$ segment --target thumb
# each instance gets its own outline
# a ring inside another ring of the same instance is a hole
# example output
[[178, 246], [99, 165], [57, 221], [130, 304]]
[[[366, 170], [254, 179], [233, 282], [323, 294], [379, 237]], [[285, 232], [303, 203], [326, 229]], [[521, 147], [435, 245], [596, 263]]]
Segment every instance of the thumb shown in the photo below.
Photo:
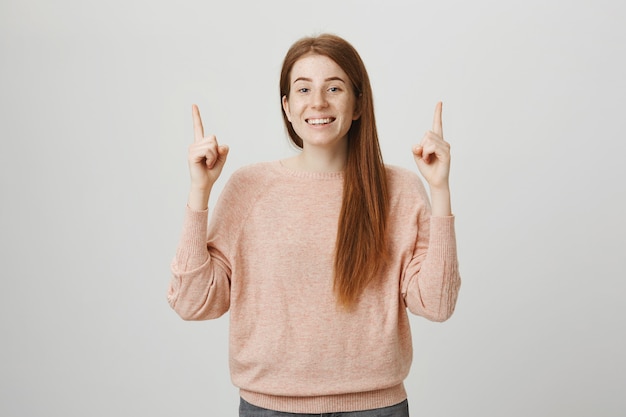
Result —
[[226, 145], [219, 145], [218, 148], [218, 157], [215, 165], [219, 165], [220, 169], [225, 164], [229, 151], [229, 147]]
[[416, 162], [422, 162], [427, 161], [428, 157], [428, 155], [424, 156], [424, 148], [420, 145], [419, 144], [414, 146], [412, 150], [413, 154], [413, 156]]

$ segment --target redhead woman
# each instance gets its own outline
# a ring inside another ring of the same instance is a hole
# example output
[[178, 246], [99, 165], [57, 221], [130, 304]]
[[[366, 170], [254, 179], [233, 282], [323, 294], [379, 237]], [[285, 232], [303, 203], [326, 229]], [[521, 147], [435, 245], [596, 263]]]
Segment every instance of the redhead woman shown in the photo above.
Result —
[[408, 417], [407, 395], [403, 382], [409, 373], [412, 357], [412, 343], [408, 316], [409, 312], [433, 321], [444, 321], [453, 314], [460, 286], [453, 215], [451, 211], [449, 182], [450, 148], [443, 138], [441, 102], [436, 105], [432, 128], [412, 150], [416, 165], [429, 187], [430, 195], [415, 171], [384, 164], [380, 151], [369, 79], [360, 55], [345, 39], [326, 34], [299, 40], [288, 51], [281, 70], [280, 95], [284, 122], [292, 143], [301, 150], [292, 158], [260, 163], [238, 169], [228, 181], [209, 217], [208, 202], [211, 190], [226, 161], [229, 150], [212, 135], [205, 135], [197, 105], [192, 108], [195, 139], [188, 152], [191, 186], [180, 243], [173, 264], [167, 301], [184, 320], [214, 319], [230, 311], [230, 367], [233, 383], [240, 389], [240, 417], [325, 415], [359, 417]]

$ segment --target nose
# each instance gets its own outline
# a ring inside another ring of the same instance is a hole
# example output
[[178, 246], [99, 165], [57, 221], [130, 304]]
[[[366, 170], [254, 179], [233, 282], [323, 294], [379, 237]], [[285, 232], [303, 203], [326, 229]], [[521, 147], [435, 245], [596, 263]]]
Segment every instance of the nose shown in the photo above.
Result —
[[312, 100], [312, 107], [317, 108], [323, 108], [327, 106], [327, 100], [325, 95], [325, 91], [321, 90], [316, 90], [313, 95]]

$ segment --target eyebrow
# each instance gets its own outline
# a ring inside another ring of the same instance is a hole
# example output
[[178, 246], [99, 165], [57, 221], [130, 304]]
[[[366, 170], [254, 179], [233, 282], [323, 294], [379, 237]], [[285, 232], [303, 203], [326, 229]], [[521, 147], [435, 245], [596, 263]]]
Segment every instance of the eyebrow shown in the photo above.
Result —
[[[332, 77], [330, 77], [325, 79], [324, 81], [326, 82], [331, 81], [340, 81], [344, 83], [345, 85], [345, 81], [341, 78], [336, 76]], [[303, 77], [299, 77], [293, 81], [293, 85], [294, 84], [299, 81], [312, 82], [313, 82], [313, 80], [309, 78]]]

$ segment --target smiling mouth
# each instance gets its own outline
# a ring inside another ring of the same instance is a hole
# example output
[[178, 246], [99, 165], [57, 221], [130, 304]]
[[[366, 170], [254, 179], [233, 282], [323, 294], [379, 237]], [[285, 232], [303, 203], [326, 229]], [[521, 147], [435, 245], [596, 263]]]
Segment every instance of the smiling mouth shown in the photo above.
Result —
[[311, 125], [323, 125], [333, 123], [331, 122], [335, 121], [335, 118], [320, 118], [318, 119], [306, 119], [306, 122]]

